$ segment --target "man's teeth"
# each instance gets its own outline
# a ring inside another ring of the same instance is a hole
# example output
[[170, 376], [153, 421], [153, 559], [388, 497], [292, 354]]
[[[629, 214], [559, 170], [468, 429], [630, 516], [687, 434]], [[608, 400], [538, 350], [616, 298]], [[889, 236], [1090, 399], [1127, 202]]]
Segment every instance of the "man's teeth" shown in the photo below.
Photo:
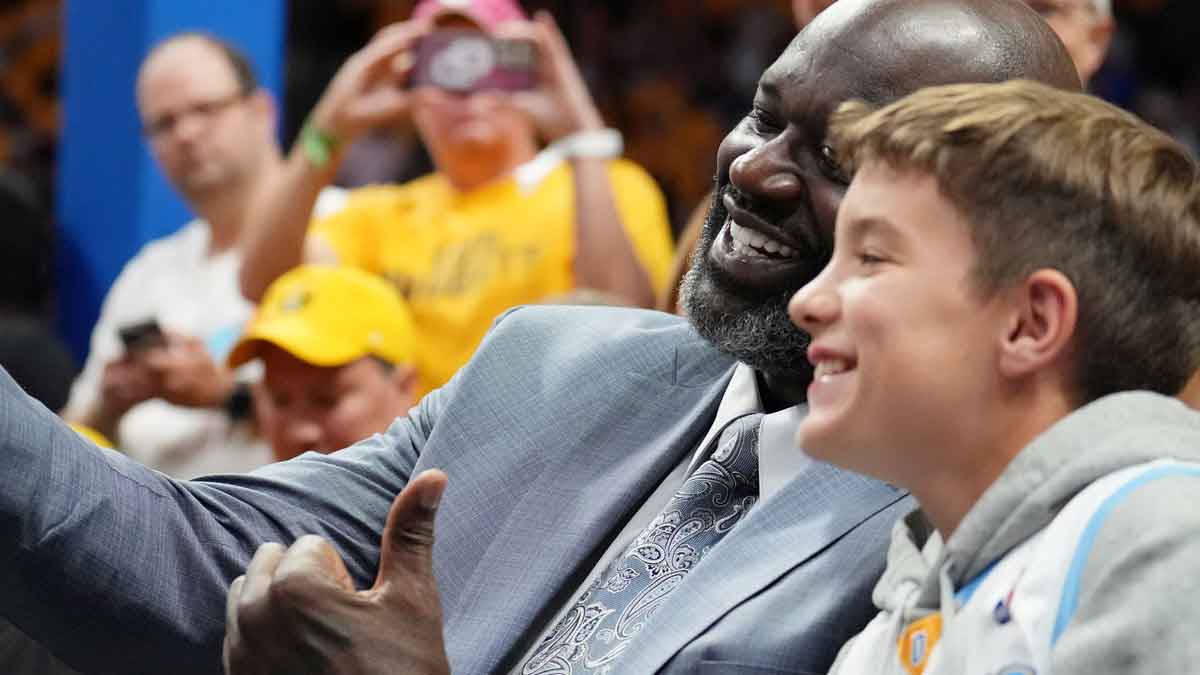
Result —
[[764, 252], [783, 257], [790, 257], [795, 253], [794, 249], [764, 235], [756, 231], [741, 226], [730, 220], [730, 231], [735, 251], [748, 253], [753, 252], [760, 253]]
[[840, 359], [833, 359], [829, 360], [823, 360], [817, 363], [814, 372], [815, 377], [828, 376], [835, 375], [846, 371], [850, 369], [850, 365], [847, 361]]

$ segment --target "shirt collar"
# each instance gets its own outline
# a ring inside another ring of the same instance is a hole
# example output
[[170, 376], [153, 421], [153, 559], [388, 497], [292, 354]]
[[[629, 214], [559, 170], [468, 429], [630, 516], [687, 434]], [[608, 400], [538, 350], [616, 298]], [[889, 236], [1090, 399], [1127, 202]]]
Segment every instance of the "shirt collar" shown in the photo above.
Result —
[[[797, 405], [763, 416], [759, 430], [759, 459], [760, 501], [766, 499], [797, 475], [806, 464], [813, 461], [795, 445], [796, 428], [807, 412], [806, 404]], [[763, 410], [755, 370], [739, 362], [721, 400], [712, 426], [707, 433], [688, 469], [689, 474], [708, 457], [709, 443], [734, 418]]]

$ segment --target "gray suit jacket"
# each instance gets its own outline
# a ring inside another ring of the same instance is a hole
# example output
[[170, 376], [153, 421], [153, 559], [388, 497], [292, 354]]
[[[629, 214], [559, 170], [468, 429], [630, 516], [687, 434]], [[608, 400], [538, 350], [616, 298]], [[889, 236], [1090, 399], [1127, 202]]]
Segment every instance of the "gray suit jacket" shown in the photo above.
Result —
[[[526, 308], [500, 319], [474, 359], [455, 378], [385, 432], [333, 456], [309, 455], [246, 475], [176, 482], [113, 453], [94, 450], [0, 376], [0, 612], [76, 667], [92, 672], [219, 673], [226, 585], [244, 569], [258, 544], [316, 532], [335, 542], [360, 585], [371, 583], [377, 563], [379, 536], [390, 502], [414, 472], [439, 466], [451, 477], [436, 523], [435, 567], [444, 605], [447, 650], [455, 673], [495, 673], [523, 652], [573, 573], [589, 567], [628, 517], [686, 454], [693, 451], [710, 425], [734, 366], [680, 320], [660, 313], [598, 308]], [[667, 600], [617, 669], [623, 674], [700, 672], [785, 673], [824, 672], [840, 646], [874, 615], [869, 593], [882, 568], [891, 523], [911, 505], [903, 494], [888, 486], [814, 462], [796, 479], [752, 511]]]

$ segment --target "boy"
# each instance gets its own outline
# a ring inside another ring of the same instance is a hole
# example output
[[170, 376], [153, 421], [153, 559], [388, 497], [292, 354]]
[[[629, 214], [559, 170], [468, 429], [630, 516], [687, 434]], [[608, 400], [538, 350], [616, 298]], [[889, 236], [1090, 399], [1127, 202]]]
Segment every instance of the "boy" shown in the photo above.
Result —
[[958, 85], [924, 90], [875, 112], [858, 103], [842, 106], [830, 126], [835, 145], [855, 174], [838, 215], [833, 260], [789, 305], [792, 319], [813, 336], [808, 355], [816, 371], [797, 441], [811, 455], [909, 488], [922, 507], [896, 525], [886, 573], [872, 595], [883, 612], [839, 654], [833, 673], [1011, 674], [1022, 673], [1190, 673], [1199, 659], [1200, 577], [1200, 418], [1174, 398], [1200, 363], [1200, 173], [1194, 160], [1165, 135], [1099, 100], [1026, 82], [995, 85]]

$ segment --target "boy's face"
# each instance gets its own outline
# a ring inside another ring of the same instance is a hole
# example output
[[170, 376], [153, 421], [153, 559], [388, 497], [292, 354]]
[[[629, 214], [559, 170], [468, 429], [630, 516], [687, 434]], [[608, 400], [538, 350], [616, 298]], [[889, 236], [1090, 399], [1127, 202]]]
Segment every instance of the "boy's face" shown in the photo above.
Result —
[[[836, 219], [834, 254], [820, 275], [795, 294], [788, 307], [791, 320], [814, 337], [808, 354], [817, 371], [808, 391], [809, 412], [799, 427], [797, 442], [811, 456], [904, 485], [912, 471], [924, 471], [944, 460], [932, 452], [972, 440], [977, 424], [987, 422], [988, 401], [999, 385], [994, 348], [1003, 325], [1000, 299], [983, 299], [970, 279], [976, 252], [963, 216], [940, 194], [935, 178], [915, 171], [897, 172], [877, 162], [860, 168], [847, 192]], [[921, 462], [925, 454], [935, 463]]]

